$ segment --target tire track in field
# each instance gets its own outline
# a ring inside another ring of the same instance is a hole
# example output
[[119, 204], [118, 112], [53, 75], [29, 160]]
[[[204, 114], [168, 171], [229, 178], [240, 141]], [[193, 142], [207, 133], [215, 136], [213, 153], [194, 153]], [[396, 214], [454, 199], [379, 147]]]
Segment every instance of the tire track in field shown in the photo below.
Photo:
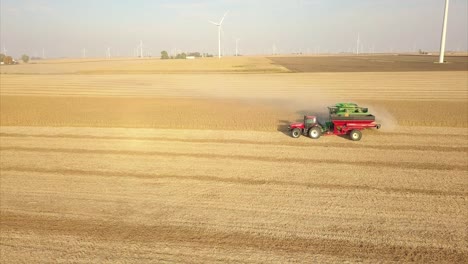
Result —
[[282, 237], [263, 235], [238, 231], [224, 231], [209, 229], [202, 227], [193, 227], [180, 225], [156, 224], [149, 225], [118, 222], [113, 220], [81, 219], [30, 214], [3, 210], [1, 219], [2, 231], [7, 233], [21, 231], [45, 235], [91, 237], [100, 240], [122, 241], [143, 243], [160, 242], [179, 243], [183, 242], [193, 244], [197, 246], [214, 247], [226, 250], [239, 249], [253, 249], [265, 252], [270, 251], [290, 253], [312, 253], [324, 255], [339, 256], [347, 258], [369, 259], [392, 261], [416, 261], [424, 263], [435, 262], [462, 262], [468, 258], [468, 254], [463, 251], [434, 246], [426, 246], [394, 245], [387, 243], [373, 243], [351, 239], [340, 239], [313, 237], [305, 238], [292, 234]]
[[229, 178], [204, 175], [192, 175], [188, 176], [173, 174], [141, 173], [133, 172], [112, 171], [92, 170], [68, 169], [55, 168], [53, 169], [25, 167], [23, 166], [5, 166], [0, 170], [3, 172], [39, 173], [67, 175], [80, 176], [120, 177], [130, 177], [142, 179], [165, 179], [188, 180], [211, 182], [230, 183], [244, 185], [254, 185], [252, 186], [264, 185], [291, 186], [305, 188], [330, 189], [354, 191], [374, 191], [388, 193], [415, 194], [441, 196], [468, 196], [467, 192], [447, 191], [409, 188], [374, 187], [366, 185], [353, 185], [331, 184], [312, 183], [272, 180], [258, 180], [247, 178]]
[[299, 163], [310, 164], [345, 164], [355, 166], [377, 167], [403, 168], [426, 170], [447, 171], [468, 171], [467, 165], [438, 164], [432, 163], [402, 162], [396, 162], [388, 161], [384, 162], [378, 161], [345, 161], [337, 159], [311, 159], [299, 157], [291, 158], [281, 158], [261, 156], [235, 155], [197, 153], [193, 154], [189, 153], [163, 152], [159, 151], [143, 151], [121, 150], [80, 149], [76, 148], [71, 149], [67, 148], [53, 148], [25, 147], [12, 146], [8, 147], [2, 147], [0, 151], [19, 151], [43, 153], [53, 153], [86, 154], [118, 155], [141, 156], [153, 156], [176, 157], [201, 158], [214, 159], [231, 159], [252, 161], [269, 162]]
[[[283, 146], [306, 147], [335, 147], [357, 149], [368, 149], [391, 150], [406, 150], [427, 151], [427, 150], [443, 152], [468, 152], [468, 147], [463, 146], [453, 147], [427, 145], [429, 146], [417, 145], [372, 145], [335, 143], [329, 142], [325, 143], [319, 142], [314, 142], [313, 144], [307, 145], [302, 142], [271, 142], [237, 139], [187, 139], [163, 137], [137, 137], [115, 136], [78, 135], [74, 134], [56, 134], [52, 135], [48, 134], [30, 134], [8, 133], [0, 133], [0, 137], [27, 138], [39, 138], [62, 139], [84, 139], [107, 140], [123, 140], [146, 141], [151, 141], [158, 142], [162, 141], [186, 143], [213, 143], [231, 145], [237, 145], [241, 144], [250, 145]], [[460, 137], [466, 138], [466, 136], [457, 135]], [[401, 135], [397, 133], [393, 133], [393, 135]], [[439, 136], [450, 136], [448, 135], [436, 135]]]

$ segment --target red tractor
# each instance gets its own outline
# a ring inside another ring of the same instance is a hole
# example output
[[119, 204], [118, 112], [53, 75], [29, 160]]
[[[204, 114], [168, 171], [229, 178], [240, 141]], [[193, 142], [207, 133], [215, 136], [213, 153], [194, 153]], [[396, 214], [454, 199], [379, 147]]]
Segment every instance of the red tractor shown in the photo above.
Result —
[[304, 134], [313, 139], [317, 139], [324, 135], [349, 135], [350, 139], [354, 141], [359, 141], [362, 137], [362, 133], [361, 131], [367, 128], [375, 128], [379, 129], [381, 125], [376, 123], [373, 115], [369, 114], [367, 108], [360, 107], [352, 103], [339, 103], [332, 107], [328, 107], [329, 111], [329, 121], [323, 123], [319, 123], [316, 116], [304, 116], [304, 122], [290, 124], [289, 129], [293, 138], [297, 138]]

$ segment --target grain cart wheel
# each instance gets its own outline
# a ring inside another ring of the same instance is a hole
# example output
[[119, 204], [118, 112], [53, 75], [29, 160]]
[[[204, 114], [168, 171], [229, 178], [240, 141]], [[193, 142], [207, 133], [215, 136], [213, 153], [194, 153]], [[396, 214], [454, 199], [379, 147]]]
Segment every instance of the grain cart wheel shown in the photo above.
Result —
[[362, 134], [361, 131], [357, 130], [352, 130], [349, 135], [350, 135], [350, 139], [354, 141], [358, 141], [362, 138]]
[[301, 130], [298, 128], [294, 128], [291, 132], [291, 136], [294, 138], [299, 138], [301, 135]]
[[321, 131], [320, 127], [314, 126], [316, 127], [312, 127], [309, 131], [309, 133], [308, 133], [310, 138], [315, 139], [316, 139], [320, 138], [321, 134]]

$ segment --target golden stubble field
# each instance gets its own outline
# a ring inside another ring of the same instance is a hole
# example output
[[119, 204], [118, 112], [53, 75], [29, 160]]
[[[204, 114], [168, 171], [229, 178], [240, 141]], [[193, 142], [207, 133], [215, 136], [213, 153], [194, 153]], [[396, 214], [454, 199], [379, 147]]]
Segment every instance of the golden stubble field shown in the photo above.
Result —
[[[1, 68], [0, 83], [0, 167], [1, 259], [10, 262], [185, 262], [196, 263], [219, 262], [411, 262], [464, 262], [468, 257], [468, 189], [467, 72], [289, 73], [282, 67], [257, 57], [226, 60], [224, 70], [217, 71], [212, 60], [197, 62], [206, 74], [178, 71], [180, 65], [165, 68], [155, 60], [145, 66], [134, 61], [126, 61], [136, 72], [121, 73], [121, 61], [101, 62], [63, 61], [21, 66], [26, 68]], [[341, 100], [362, 102], [372, 108], [384, 126], [383, 131], [365, 131], [361, 142], [353, 142], [341, 137], [325, 137], [315, 141], [308, 138], [291, 139], [284, 129], [286, 124], [300, 118], [304, 113], [321, 112], [324, 106]], [[239, 73], [234, 66], [250, 65], [253, 59], [257, 64], [253, 68], [270, 70]], [[153, 74], [162, 67], [167, 73]]]

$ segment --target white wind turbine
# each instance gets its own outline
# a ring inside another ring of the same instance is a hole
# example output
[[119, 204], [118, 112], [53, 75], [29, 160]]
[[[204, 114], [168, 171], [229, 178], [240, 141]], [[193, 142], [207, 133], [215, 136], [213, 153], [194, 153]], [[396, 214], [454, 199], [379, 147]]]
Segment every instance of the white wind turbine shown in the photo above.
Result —
[[445, 50], [446, 42], [447, 25], [449, 6], [449, 0], [446, 0], [445, 5], [445, 11], [444, 16], [442, 33], [441, 40], [440, 52], [439, 59], [439, 63], [444, 63]]
[[106, 51], [106, 55], [107, 59], [111, 59], [111, 47], [108, 47]]
[[140, 46], [139, 44], [138, 49], [140, 54], [140, 58], [144, 58], [143, 53], [143, 42], [144, 41], [140, 40]]
[[211, 23], [217, 26], [218, 28], [218, 57], [220, 60], [221, 56], [221, 38], [222, 24], [228, 12], [226, 12], [222, 18], [219, 23], [214, 22], [212, 21], [208, 21]]
[[236, 46], [235, 55], [236, 57], [239, 56], [239, 49], [238, 49], [240, 38], [235, 38]]
[[360, 43], [361, 43], [360, 39], [360, 35], [358, 32], [357, 43], [356, 50], [356, 54], [359, 55], [360, 51]]

